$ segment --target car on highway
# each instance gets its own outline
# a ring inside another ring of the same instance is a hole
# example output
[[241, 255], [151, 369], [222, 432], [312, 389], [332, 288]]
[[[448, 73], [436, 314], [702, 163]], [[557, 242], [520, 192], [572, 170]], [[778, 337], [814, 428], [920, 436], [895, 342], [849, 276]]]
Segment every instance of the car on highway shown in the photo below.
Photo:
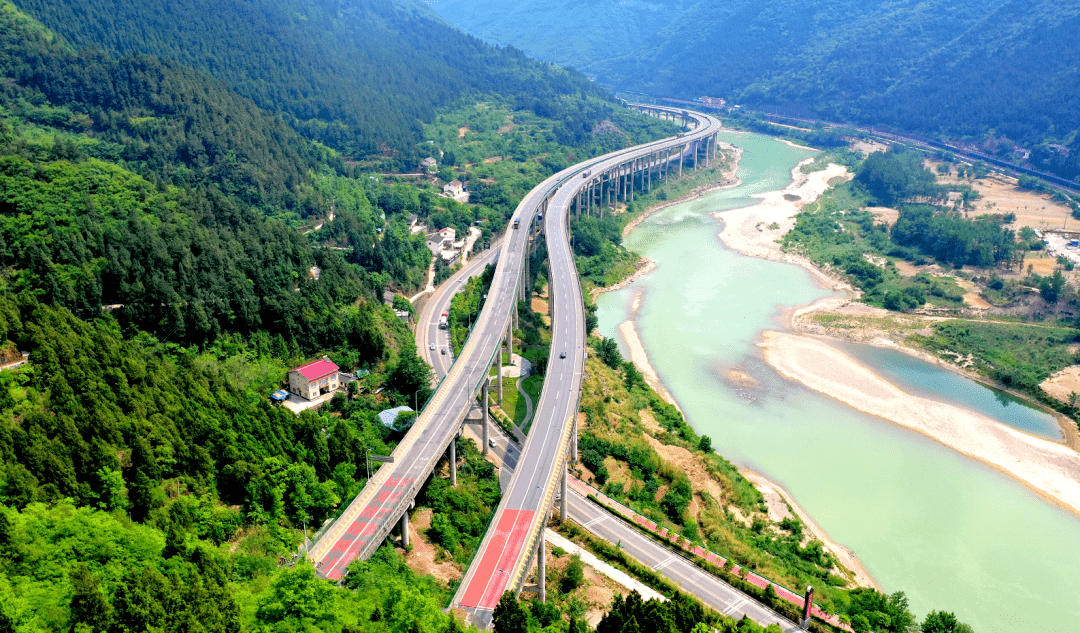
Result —
[[566, 357], [566, 352], [564, 351], [560, 353], [560, 357], [561, 359], [565, 359]]
[[441, 349], [441, 354], [444, 355], [448, 354], [447, 353], [447, 350], [444, 348]]
[[429, 344], [429, 351], [434, 351], [435, 349], [435, 345], [433, 344]]
[[489, 438], [488, 443], [491, 448], [496, 448], [497, 446], [495, 439], [491, 438]]

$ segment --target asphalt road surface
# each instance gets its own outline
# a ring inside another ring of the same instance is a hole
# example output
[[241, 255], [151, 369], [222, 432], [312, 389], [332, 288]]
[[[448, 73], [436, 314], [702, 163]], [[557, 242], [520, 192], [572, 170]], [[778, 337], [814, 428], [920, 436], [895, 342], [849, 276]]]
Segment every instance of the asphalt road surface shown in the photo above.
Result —
[[698, 127], [684, 135], [609, 154], [572, 168], [573, 172], [550, 198], [544, 220], [548, 251], [552, 344], [541, 397], [518, 465], [481, 545], [454, 598], [454, 604], [466, 610], [477, 625], [486, 626], [492, 611], [505, 589], [521, 587], [560, 482], [566, 471], [566, 459], [572, 437], [572, 426], [578, 410], [585, 357], [585, 317], [580, 284], [571, 250], [568, 229], [568, 207], [589, 179], [577, 176], [582, 173], [594, 178], [664, 147], [676, 147], [692, 140], [711, 137], [720, 127], [720, 121], [706, 115], [694, 114]]

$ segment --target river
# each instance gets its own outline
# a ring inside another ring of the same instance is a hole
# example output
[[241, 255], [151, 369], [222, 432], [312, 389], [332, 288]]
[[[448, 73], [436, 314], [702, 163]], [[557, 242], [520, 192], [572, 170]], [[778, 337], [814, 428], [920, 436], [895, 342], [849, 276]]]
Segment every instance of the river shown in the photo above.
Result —
[[[785, 311], [831, 294], [817, 286], [808, 272], [796, 266], [744, 256], [724, 247], [717, 236], [720, 226], [710, 213], [755, 203], [750, 194], [781, 189], [790, 181], [791, 168], [812, 153], [759, 135], [731, 133], [720, 138], [744, 149], [739, 171], [742, 185], [659, 211], [628, 236], [626, 246], [656, 261], [658, 269], [623, 289], [600, 296], [598, 303], [599, 330], [613, 336], [619, 324], [629, 318], [633, 294], [644, 293], [635, 321], [641, 339], [658, 374], [695, 428], [713, 439], [714, 449], [738, 465], [755, 470], [785, 487], [831, 538], [853, 550], [886, 592], [904, 590], [920, 620], [930, 609], [953, 611], [979, 633], [1080, 630], [1080, 570], [1075, 552], [1080, 541], [1080, 520], [1002, 474], [914, 432], [858, 412], [830, 398], [783, 379], [764, 363], [757, 347], [763, 329], [782, 329]], [[879, 350], [847, 348], [863, 362], [907, 390], [976, 409], [1026, 431], [1058, 438], [1060, 434], [1046, 415], [932, 365]], [[726, 378], [733, 368], [749, 374], [759, 385], [749, 389]]]

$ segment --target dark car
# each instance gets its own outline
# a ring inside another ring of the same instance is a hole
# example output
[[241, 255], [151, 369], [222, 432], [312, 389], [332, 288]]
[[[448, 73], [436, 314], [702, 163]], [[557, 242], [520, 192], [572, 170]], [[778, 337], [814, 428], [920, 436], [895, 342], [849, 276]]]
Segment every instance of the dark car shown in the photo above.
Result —
[[560, 357], [561, 359], [565, 359], [566, 357], [566, 353], [565, 351], [560, 353]]

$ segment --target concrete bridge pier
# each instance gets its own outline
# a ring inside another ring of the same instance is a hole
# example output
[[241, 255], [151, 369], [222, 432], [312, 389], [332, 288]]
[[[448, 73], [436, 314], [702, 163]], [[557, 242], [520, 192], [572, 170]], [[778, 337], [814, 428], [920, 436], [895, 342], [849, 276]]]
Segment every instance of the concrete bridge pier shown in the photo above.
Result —
[[408, 509], [402, 514], [400, 521], [400, 527], [402, 547], [407, 550], [409, 546], [409, 522]]
[[449, 447], [449, 465], [451, 485], [456, 487], [457, 483], [456, 449], [456, 440], [461, 430], [459, 430], [451, 441]]
[[506, 335], [508, 354], [508, 359], [512, 364], [513, 346], [513, 324], [511, 320], [511, 323], [508, 323], [508, 329]]
[[577, 417], [575, 416], [571, 429], [570, 447], [571, 455], [571, 463], [575, 464], [579, 461], [578, 452], [578, 432]]
[[489, 438], [489, 432], [488, 428], [489, 424], [489, 392], [490, 379], [485, 377], [481, 387], [482, 395], [482, 454], [485, 458], [488, 452]]
[[567, 485], [568, 473], [567, 469], [564, 469], [561, 479], [560, 486], [560, 523], [565, 523], [567, 516]]
[[537, 551], [537, 562], [538, 572], [537, 574], [539, 598], [540, 602], [546, 603], [546, 546], [546, 542], [542, 535], [538, 540]]
[[493, 363], [496, 370], [498, 405], [501, 407], [503, 403], [503, 387], [502, 364], [502, 357], [503, 341], [501, 338], [496, 350], [496, 357]]

